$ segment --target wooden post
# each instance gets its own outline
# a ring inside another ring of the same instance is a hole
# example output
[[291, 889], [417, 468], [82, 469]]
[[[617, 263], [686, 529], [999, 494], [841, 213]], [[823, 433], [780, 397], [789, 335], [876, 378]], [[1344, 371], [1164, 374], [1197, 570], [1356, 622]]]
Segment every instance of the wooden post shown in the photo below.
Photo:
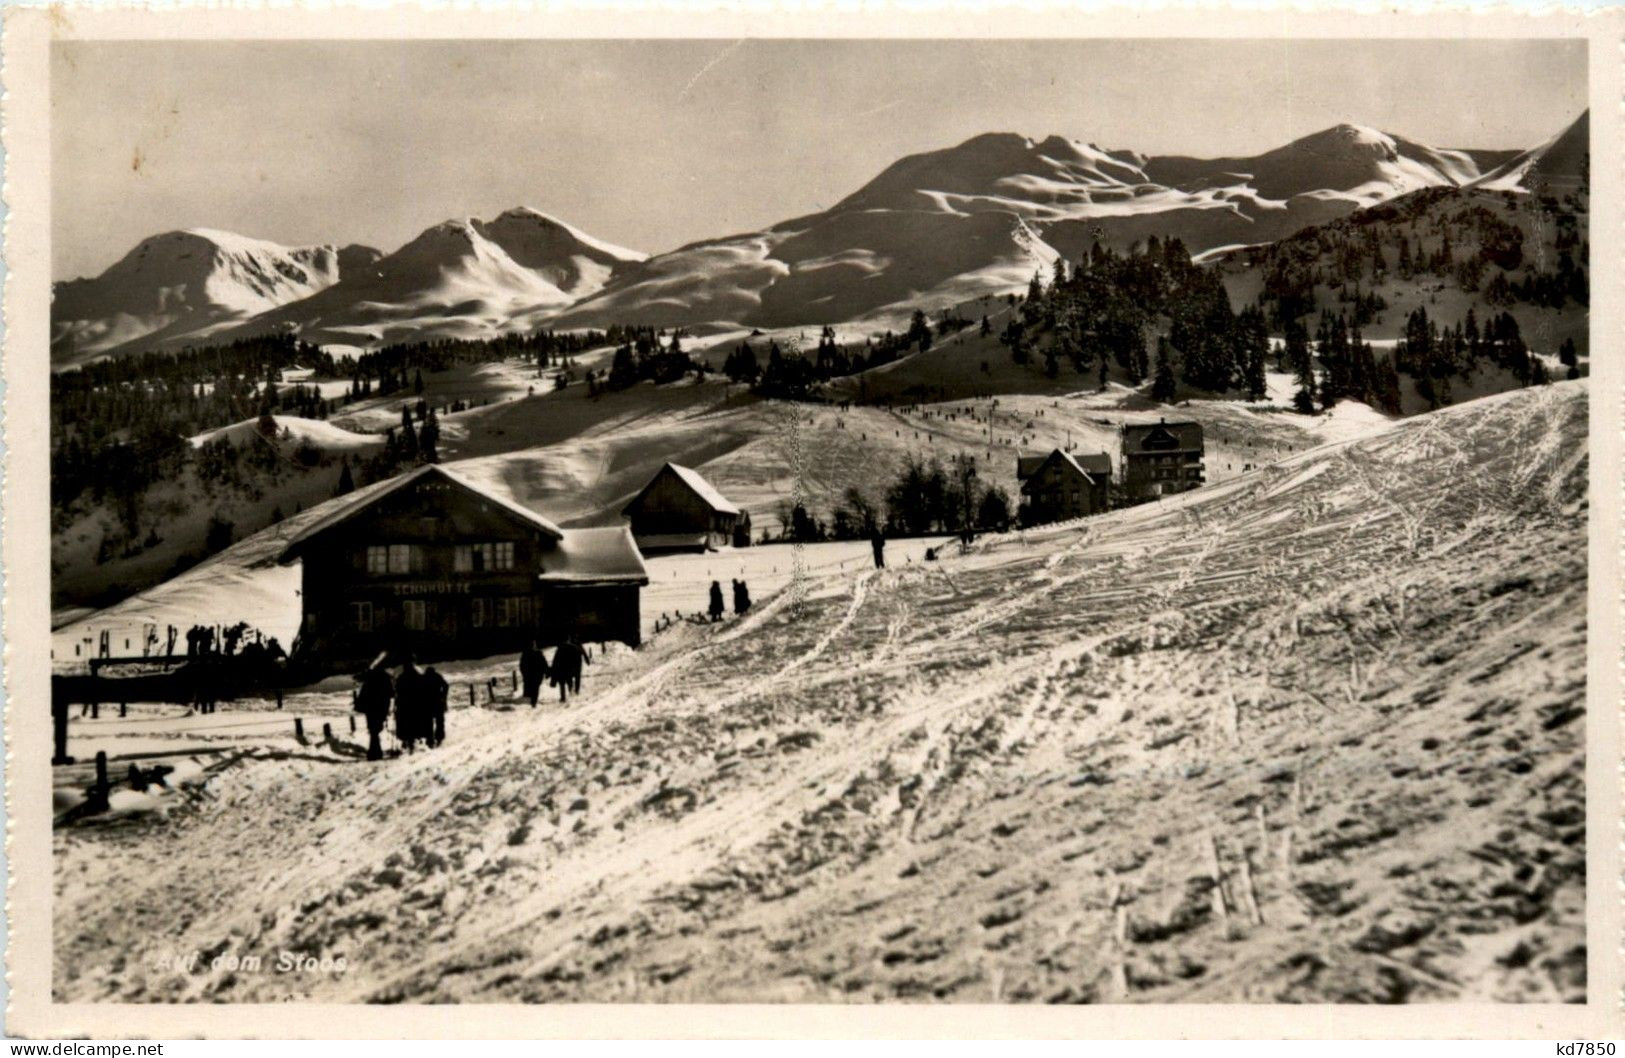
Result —
[[329, 724], [324, 722], [322, 730], [323, 730], [324, 742], [330, 744], [334, 741], [330, 722]]
[[517, 693], [518, 688], [518, 677], [517, 670], [513, 670], [511, 674], [512, 679], [511, 682], [512, 692]]
[[91, 702], [91, 720], [99, 719], [99, 702]]
[[471, 682], [467, 684], [469, 700], [469, 705], [471, 708], [476, 706], [476, 699], [474, 686]]
[[1258, 901], [1257, 891], [1251, 868], [1251, 849], [1244, 849], [1241, 867], [1245, 893], [1251, 917], [1254, 925], [1263, 925], [1264, 919]]
[[54, 749], [52, 764], [73, 764], [73, 758], [67, 754], [69, 706], [66, 696], [62, 689], [62, 681], [60, 677], [52, 676], [52, 712]]
[[108, 777], [108, 767], [106, 751], [98, 751], [95, 758], [96, 788], [101, 798], [105, 799], [110, 789]]
[[1127, 998], [1129, 991], [1126, 964], [1127, 924], [1127, 909], [1121, 898], [1121, 883], [1113, 889], [1110, 904], [1110, 909], [1113, 916], [1113, 950], [1110, 969], [1116, 995], [1120, 998]]
[[1220, 863], [1216, 841], [1211, 832], [1207, 836], [1207, 847], [1209, 871], [1214, 884], [1212, 895], [1213, 912], [1220, 921], [1228, 918], [1228, 908], [1224, 892], [1223, 873]]
[[352, 713], [349, 717], [349, 725], [350, 731], [353, 735], [356, 730], [356, 723], [354, 714]]
[[127, 703], [121, 702], [119, 708], [119, 715], [121, 719], [127, 717]]
[[295, 717], [295, 739], [303, 745], [306, 741], [302, 719]]

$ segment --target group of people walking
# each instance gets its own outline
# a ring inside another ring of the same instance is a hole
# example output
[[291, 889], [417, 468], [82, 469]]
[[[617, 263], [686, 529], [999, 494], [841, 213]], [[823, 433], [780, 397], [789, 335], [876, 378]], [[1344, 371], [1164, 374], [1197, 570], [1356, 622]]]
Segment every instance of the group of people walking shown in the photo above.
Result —
[[[733, 612], [738, 616], [743, 616], [750, 608], [752, 603], [746, 581], [739, 579], [732, 579]], [[725, 612], [724, 601], [720, 582], [713, 580], [709, 592], [709, 617], [713, 622], [721, 620]]]
[[558, 688], [561, 703], [565, 702], [569, 694], [580, 694], [583, 666], [591, 663], [591, 654], [572, 637], [556, 647], [551, 663], [534, 640], [521, 654], [519, 660], [519, 671], [525, 695], [532, 708], [537, 705], [542, 683], [547, 682]]
[[367, 760], [381, 760], [383, 755], [381, 736], [387, 725], [393, 705], [395, 720], [395, 735], [406, 752], [412, 753], [420, 741], [428, 748], [437, 747], [445, 741], [445, 718], [450, 686], [432, 665], [420, 671], [408, 655], [398, 675], [392, 678], [381, 657], [361, 675], [354, 708], [365, 716], [369, 738]]
[[[368, 733], [367, 759], [375, 761], [384, 757], [382, 737], [393, 714], [395, 738], [409, 755], [420, 744], [430, 749], [440, 746], [446, 740], [446, 717], [450, 687], [446, 679], [432, 665], [419, 670], [408, 654], [397, 675], [391, 676], [386, 654], [381, 656], [358, 677], [354, 708], [365, 716]], [[551, 662], [534, 641], [520, 654], [518, 666], [526, 699], [535, 708], [544, 681], [558, 687], [561, 702], [581, 690], [582, 668], [592, 660], [590, 652], [572, 638], [555, 648]]]

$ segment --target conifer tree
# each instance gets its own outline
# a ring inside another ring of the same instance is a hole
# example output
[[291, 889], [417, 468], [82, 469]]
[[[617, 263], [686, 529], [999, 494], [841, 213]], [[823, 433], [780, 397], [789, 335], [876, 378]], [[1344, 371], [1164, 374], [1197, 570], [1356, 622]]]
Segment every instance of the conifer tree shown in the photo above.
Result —
[[354, 491], [355, 484], [347, 455], [342, 461], [340, 474], [334, 496], [342, 496]]
[[1315, 380], [1307, 333], [1299, 321], [1291, 320], [1287, 329], [1285, 338], [1286, 358], [1293, 372], [1297, 388], [1293, 398], [1295, 409], [1304, 414], [1311, 414], [1315, 409]]
[[1162, 403], [1171, 403], [1176, 395], [1176, 382], [1169, 354], [1169, 344], [1166, 337], [1158, 336], [1156, 359], [1151, 394], [1152, 399]]
[[410, 407], [402, 406], [402, 414], [401, 433], [399, 437], [400, 451], [403, 458], [409, 460], [417, 457], [419, 449], [417, 434], [413, 425]]
[[435, 411], [431, 406], [428, 410], [419, 433], [419, 445], [421, 458], [427, 463], [439, 463], [438, 442], [439, 431], [438, 418]]

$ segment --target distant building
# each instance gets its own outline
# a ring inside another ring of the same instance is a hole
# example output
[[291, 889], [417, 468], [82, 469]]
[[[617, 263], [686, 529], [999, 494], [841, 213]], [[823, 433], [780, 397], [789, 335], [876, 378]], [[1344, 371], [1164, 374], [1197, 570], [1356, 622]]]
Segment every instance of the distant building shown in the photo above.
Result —
[[532, 640], [553, 644], [572, 636], [581, 641], [640, 642], [639, 593], [649, 577], [629, 532], [623, 527], [563, 530], [536, 512], [494, 494], [436, 465], [429, 465], [352, 495], [355, 500], [292, 537], [278, 558], [283, 564], [302, 561], [302, 622], [295, 653], [307, 661], [336, 665], [370, 659], [385, 650], [409, 650], [424, 660], [475, 657], [515, 650]]
[[1018, 456], [1017, 471], [1022, 498], [1021, 522], [1030, 525], [1057, 521], [1099, 513], [1109, 508], [1111, 461], [1106, 453], [1075, 455], [1056, 449], [1043, 456]]
[[741, 515], [739, 508], [729, 501], [695, 470], [667, 462], [621, 512], [629, 519], [631, 532], [642, 554], [678, 551], [703, 551], [721, 548], [732, 543]]
[[1121, 444], [1123, 488], [1132, 499], [1143, 499], [1180, 492], [1200, 486], [1204, 481], [1204, 444], [1202, 427], [1198, 422], [1159, 422], [1155, 424], [1126, 424], [1122, 427]]

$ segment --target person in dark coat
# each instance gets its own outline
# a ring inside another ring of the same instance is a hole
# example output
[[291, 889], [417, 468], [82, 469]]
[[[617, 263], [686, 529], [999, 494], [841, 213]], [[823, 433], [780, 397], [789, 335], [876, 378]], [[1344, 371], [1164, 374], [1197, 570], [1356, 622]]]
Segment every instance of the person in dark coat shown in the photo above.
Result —
[[430, 748], [437, 747], [445, 741], [445, 720], [448, 706], [449, 684], [445, 679], [433, 666], [429, 666], [421, 673], [426, 699], [430, 709], [428, 733], [425, 740]]
[[568, 640], [574, 651], [575, 659], [571, 687], [572, 693], [579, 695], [581, 691], [581, 685], [584, 665], [592, 663], [592, 657], [590, 651], [572, 637]]
[[525, 695], [532, 707], [536, 707], [541, 686], [548, 676], [549, 668], [546, 657], [533, 640], [520, 656], [518, 665]]
[[569, 676], [570, 654], [568, 643], [562, 643], [555, 650], [549, 670], [548, 682], [559, 690], [561, 704], [566, 702], [571, 681]]
[[192, 684], [194, 707], [199, 714], [212, 714], [216, 711], [221, 674], [214, 660], [206, 655], [193, 660], [188, 667], [192, 674]]
[[884, 558], [885, 542], [884, 536], [878, 528], [873, 535], [871, 543], [875, 568], [884, 568], [885, 564]]
[[394, 684], [387, 671], [376, 662], [360, 678], [360, 686], [357, 698], [357, 709], [365, 715], [369, 736], [367, 759], [373, 761], [382, 759], [380, 736], [387, 722], [394, 693]]
[[265, 647], [267, 678], [274, 690], [278, 710], [283, 707], [283, 686], [288, 656], [276, 637], [270, 637]]
[[720, 621], [724, 613], [724, 606], [723, 597], [719, 582], [714, 580], [709, 588], [709, 615], [713, 622]]
[[743, 616], [752, 606], [747, 584], [743, 579], [733, 580], [733, 606], [736, 616]]
[[560, 689], [560, 703], [566, 702], [568, 693], [580, 694], [583, 664], [590, 663], [590, 658], [571, 636], [556, 649], [551, 668], [551, 681]]
[[422, 673], [414, 665], [409, 655], [395, 681], [395, 702], [396, 736], [407, 752], [412, 753], [418, 740], [424, 738], [429, 724], [429, 712]]

